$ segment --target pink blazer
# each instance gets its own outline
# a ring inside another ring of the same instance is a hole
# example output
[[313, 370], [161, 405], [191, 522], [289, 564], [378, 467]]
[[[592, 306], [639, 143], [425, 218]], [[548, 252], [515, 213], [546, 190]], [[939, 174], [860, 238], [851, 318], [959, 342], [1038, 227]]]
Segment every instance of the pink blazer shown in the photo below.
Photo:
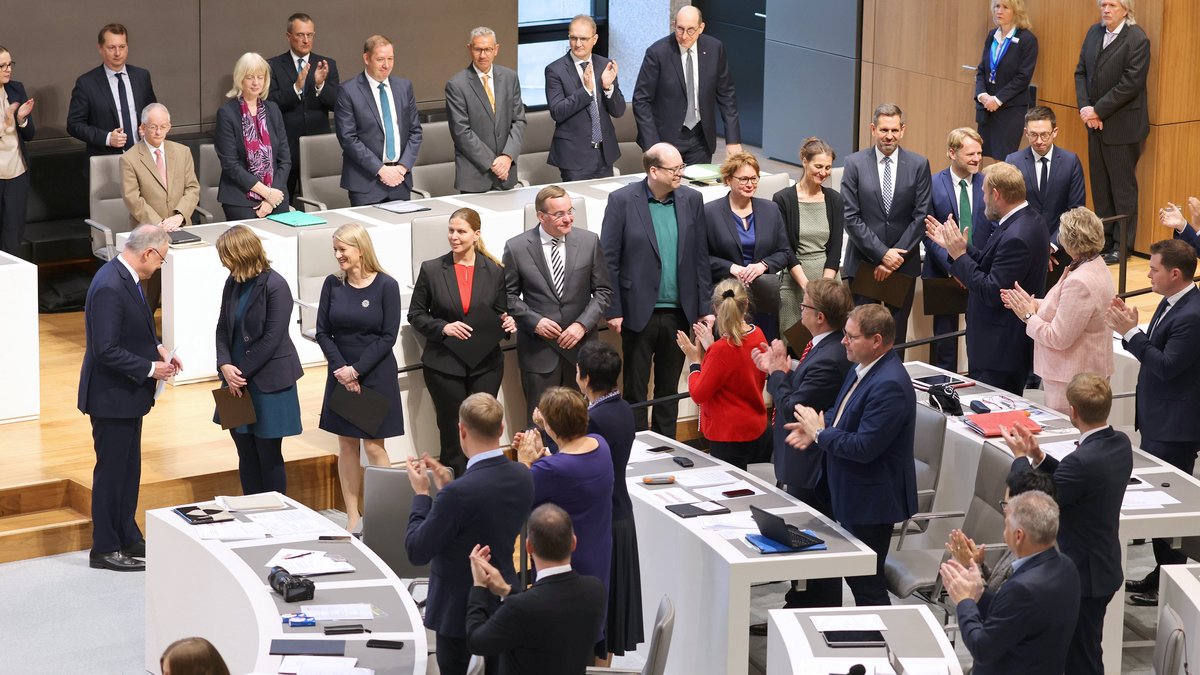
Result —
[[1114, 371], [1112, 331], [1105, 325], [1104, 314], [1116, 292], [1111, 276], [1101, 257], [1096, 257], [1062, 278], [1040, 302], [1038, 311], [1027, 323], [1026, 333], [1034, 342], [1034, 371], [1045, 379], [1067, 382], [1077, 373], [1092, 372], [1108, 377]]

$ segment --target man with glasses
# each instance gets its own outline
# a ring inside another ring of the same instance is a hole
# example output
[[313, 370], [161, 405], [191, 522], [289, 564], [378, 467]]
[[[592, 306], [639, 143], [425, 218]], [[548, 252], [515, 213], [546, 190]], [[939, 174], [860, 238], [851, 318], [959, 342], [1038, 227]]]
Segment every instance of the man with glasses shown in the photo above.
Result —
[[[712, 325], [711, 286], [702, 196], [695, 190], [680, 185], [684, 164], [678, 150], [666, 142], [649, 147], [642, 157], [647, 179], [624, 186], [610, 194], [603, 219], [601, 242], [610, 273], [613, 298], [607, 310], [608, 327], [620, 334], [625, 361], [623, 380], [624, 398], [632, 404], [646, 400], [649, 376], [653, 365], [655, 399], [676, 394], [684, 359], [676, 341], [677, 334], [700, 320]], [[675, 435], [678, 413], [677, 401], [655, 405], [650, 429], [672, 439]], [[645, 409], [635, 410], [635, 425], [638, 430], [648, 429]]]
[[85, 349], [78, 390], [78, 409], [90, 417], [96, 455], [92, 489], [93, 542], [89, 559], [90, 567], [118, 571], [144, 571], [145, 541], [135, 521], [140, 481], [142, 419], [153, 405], [156, 383], [168, 379], [183, 367], [179, 358], [168, 352], [158, 339], [152, 312], [143, 294], [142, 284], [163, 265], [170, 238], [158, 225], [142, 224], [133, 230], [120, 253], [99, 269], [88, 290], [85, 306]]
[[716, 146], [717, 110], [719, 106], [724, 124], [727, 155], [741, 152], [741, 135], [733, 81], [729, 70], [723, 45], [720, 40], [703, 34], [704, 24], [700, 10], [690, 5], [680, 9], [675, 18], [674, 33], [655, 42], [646, 51], [634, 90], [633, 107], [638, 129], [638, 144], [645, 150], [660, 142], [670, 143], [678, 149], [686, 164], [710, 163]]
[[139, 111], [149, 104], [157, 101], [152, 85], [150, 73], [146, 70], [126, 63], [128, 55], [128, 32], [123, 24], [113, 23], [103, 27], [98, 34], [98, 49], [103, 61], [102, 65], [79, 76], [75, 83], [69, 104], [66, 127], [68, 134], [87, 144], [88, 155], [120, 154], [132, 147], [140, 139], [135, 125]]
[[455, 188], [464, 193], [476, 193], [513, 188], [518, 179], [517, 160], [520, 153], [526, 124], [519, 80], [514, 70], [493, 63], [499, 48], [494, 30], [482, 26], [471, 30], [468, 46], [472, 64], [452, 76], [445, 86], [445, 102], [449, 123], [449, 130], [455, 146]]
[[[185, 146], [166, 139], [171, 127], [169, 110], [161, 104], [153, 102], [142, 111], [139, 133], [143, 140], [120, 157], [123, 199], [130, 214], [130, 225], [155, 224], [169, 233], [189, 224], [199, 199], [200, 191], [191, 151]], [[158, 306], [161, 289], [161, 274], [157, 269], [145, 285], [145, 293], [148, 305], [152, 310]]]
[[617, 82], [617, 62], [592, 53], [598, 38], [596, 24], [590, 15], [578, 15], [571, 22], [568, 35], [570, 52], [545, 67], [546, 95], [550, 113], [556, 124], [550, 148], [548, 163], [559, 168], [564, 182], [612, 176], [614, 163], [621, 156], [612, 119], [620, 117], [626, 112], [626, 102]]
[[563, 188], [551, 184], [537, 194], [535, 205], [539, 225], [509, 240], [504, 247], [503, 258], [509, 313], [518, 325], [517, 351], [529, 422], [534, 408], [545, 390], [554, 385], [576, 388], [575, 369], [579, 347], [596, 338], [596, 331], [604, 322], [612, 297], [609, 275], [597, 235], [584, 229], [573, 229], [575, 214], [571, 198]]

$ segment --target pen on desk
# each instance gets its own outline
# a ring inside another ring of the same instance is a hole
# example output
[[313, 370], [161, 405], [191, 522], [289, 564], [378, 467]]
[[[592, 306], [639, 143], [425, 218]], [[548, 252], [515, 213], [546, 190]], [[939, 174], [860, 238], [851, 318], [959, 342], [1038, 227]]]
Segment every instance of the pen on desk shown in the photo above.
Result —
[[287, 555], [282, 558], [285, 560], [289, 560], [297, 558], [306, 556], [311, 554], [311, 552], [305, 552], [303, 553]]

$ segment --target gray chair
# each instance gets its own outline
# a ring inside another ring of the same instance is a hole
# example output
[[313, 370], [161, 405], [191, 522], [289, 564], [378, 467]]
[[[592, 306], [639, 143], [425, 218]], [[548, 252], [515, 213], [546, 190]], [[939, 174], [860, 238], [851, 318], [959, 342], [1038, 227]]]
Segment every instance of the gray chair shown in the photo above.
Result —
[[832, 171], [829, 177], [823, 185], [830, 188], [835, 191], [840, 191], [840, 185], [842, 176], [844, 171], [844, 167], [835, 167]]
[[[410, 562], [404, 545], [406, 532], [414, 493], [405, 468], [367, 466], [364, 471], [363, 497], [364, 501], [363, 536], [362, 541], [386, 563], [398, 577], [408, 580], [427, 579], [431, 565], [415, 565]], [[437, 490], [433, 480], [432, 471], [426, 471], [430, 479], [431, 496], [435, 495]]]
[[562, 174], [558, 167], [548, 164], [549, 152], [522, 153], [519, 160], [519, 178], [528, 185], [541, 185], [556, 184], [561, 182]]
[[449, 250], [449, 245], [447, 239], [447, 230], [448, 218], [444, 216], [425, 216], [412, 219], [410, 226], [411, 248], [411, 283], [415, 284], [422, 262], [445, 255]]
[[206, 143], [199, 146], [199, 158], [197, 168], [197, 177], [200, 184], [200, 192], [199, 206], [211, 214], [219, 222], [225, 221], [223, 208], [217, 197], [221, 173], [221, 167], [213, 143]]
[[98, 155], [90, 158], [89, 198], [89, 217], [85, 221], [90, 228], [91, 240], [91, 249], [95, 257], [105, 261], [111, 260], [118, 254], [115, 239], [117, 234], [131, 231], [130, 214], [124, 203], [121, 180], [120, 155]]
[[616, 171], [618, 175], [629, 175], [645, 172], [642, 163], [643, 152], [636, 142], [623, 140], [619, 142], [620, 156], [615, 164]]
[[454, 162], [455, 155], [454, 146], [446, 121], [426, 123], [422, 125], [422, 141], [417, 160], [412, 170], [414, 193], [424, 198], [452, 195], [459, 193], [454, 186], [455, 173]]
[[[584, 199], [579, 197], [572, 197], [572, 207], [575, 211], [575, 218], [573, 228], [588, 230], [587, 217], [587, 213]], [[539, 222], [536, 215], [535, 203], [525, 204], [524, 213], [524, 229], [527, 231], [538, 226]]]
[[914, 456], [916, 468], [918, 511], [927, 512], [931, 511], [939, 480], [945, 440], [946, 417], [942, 413], [922, 405], [918, 405], [914, 433]]
[[299, 319], [302, 337], [315, 341], [315, 324], [321, 289], [327, 276], [339, 273], [339, 268], [331, 250], [331, 237], [335, 228], [318, 226], [314, 228], [305, 228], [297, 230], [297, 297], [294, 302], [300, 309]]
[[791, 176], [786, 172], [780, 172], [761, 176], [755, 195], [757, 197], [765, 199], [770, 199], [775, 193], [791, 184]]
[[340, 186], [342, 163], [342, 149], [334, 133], [304, 136], [299, 139], [300, 169], [299, 181], [301, 196], [292, 195], [296, 201], [311, 208], [303, 209], [322, 211], [331, 209], [346, 208], [350, 206], [349, 194]]
[[628, 142], [634, 142], [637, 138], [637, 127], [632, 108], [632, 103], [629, 102], [624, 115], [618, 118], [613, 118], [614, 129], [618, 143]]
[[664, 595], [660, 601], [646, 654], [645, 664], [640, 671], [605, 667], [588, 667], [586, 671], [589, 675], [599, 675], [611, 673], [638, 673], [642, 675], [663, 675], [666, 671], [667, 660], [672, 637], [675, 614], [674, 606], [669, 596]]
[[1153, 661], [1151, 665], [1151, 675], [1185, 675], [1189, 672], [1186, 653], [1187, 645], [1187, 638], [1183, 621], [1176, 611], [1166, 603], [1160, 608]]

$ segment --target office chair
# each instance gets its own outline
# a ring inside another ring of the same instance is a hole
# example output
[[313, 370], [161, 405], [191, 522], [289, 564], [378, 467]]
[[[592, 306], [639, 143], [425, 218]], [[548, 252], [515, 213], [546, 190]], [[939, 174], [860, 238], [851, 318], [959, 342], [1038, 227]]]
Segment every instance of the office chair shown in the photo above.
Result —
[[342, 150], [335, 133], [303, 136], [299, 139], [300, 166], [299, 185], [302, 196], [291, 196], [299, 203], [305, 206], [305, 211], [320, 211], [350, 207], [349, 195], [340, 185], [342, 165]]
[[196, 168], [198, 181], [200, 185], [200, 192], [199, 207], [209, 214], [211, 218], [217, 222], [225, 222], [224, 210], [217, 197], [221, 172], [219, 160], [212, 142], [199, 145], [199, 159]]
[[123, 201], [123, 195], [119, 155], [98, 155], [90, 158], [89, 198], [89, 218], [84, 220], [90, 228], [91, 240], [91, 249], [95, 257], [104, 261], [111, 261], [117, 254], [115, 235], [131, 231], [130, 214]]
[[1183, 621], [1177, 612], [1167, 604], [1162, 604], [1159, 614], [1153, 661], [1151, 667], [1151, 675], [1188, 675], [1189, 671], [1186, 654], [1187, 638]]
[[640, 671], [607, 667], [589, 666], [585, 672], [589, 675], [622, 674], [657, 675], [664, 675], [672, 636], [675, 613], [673, 603], [669, 596], [664, 595], [661, 600], [652, 629], [644, 666]]

